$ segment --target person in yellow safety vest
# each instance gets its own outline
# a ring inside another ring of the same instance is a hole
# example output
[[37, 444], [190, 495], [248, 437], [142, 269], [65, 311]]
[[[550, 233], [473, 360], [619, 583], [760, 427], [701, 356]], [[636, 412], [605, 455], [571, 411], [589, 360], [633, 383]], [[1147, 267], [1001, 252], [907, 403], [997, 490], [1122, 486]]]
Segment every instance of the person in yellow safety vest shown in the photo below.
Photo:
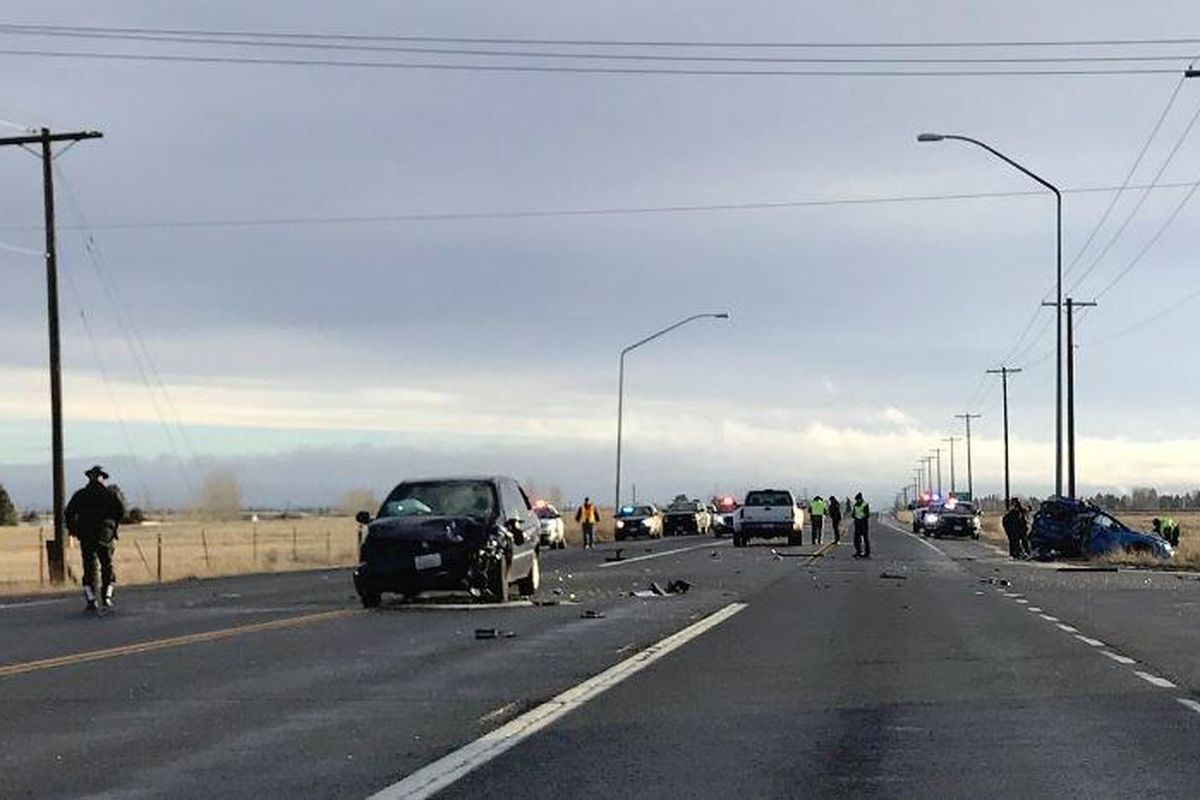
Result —
[[583, 547], [591, 550], [594, 546], [595, 527], [599, 520], [599, 512], [590, 499], [585, 497], [583, 505], [578, 508], [575, 517], [576, 521], [581, 524], [583, 535]]
[[869, 505], [864, 500], [861, 492], [855, 495], [855, 501], [851, 510], [854, 527], [854, 545], [855, 549], [854, 558], [870, 558], [869, 526], [870, 510]]
[[1167, 517], [1160, 521], [1160, 525], [1159, 532], [1165, 540], [1173, 546], [1178, 546], [1179, 538], [1179, 529], [1173, 518]]
[[827, 510], [825, 502], [820, 496], [816, 496], [812, 500], [809, 507], [809, 511], [811, 520], [811, 544], [816, 545], [821, 544], [823, 533], [823, 521]]

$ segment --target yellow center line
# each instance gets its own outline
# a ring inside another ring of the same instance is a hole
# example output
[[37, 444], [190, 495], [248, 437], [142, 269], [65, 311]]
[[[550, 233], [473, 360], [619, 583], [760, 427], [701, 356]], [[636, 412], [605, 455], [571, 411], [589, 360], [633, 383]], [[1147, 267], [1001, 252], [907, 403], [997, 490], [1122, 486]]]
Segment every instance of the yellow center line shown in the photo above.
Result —
[[363, 612], [358, 609], [340, 609], [334, 611], [320, 612], [215, 630], [140, 642], [97, 650], [86, 651], [31, 661], [0, 665], [0, 678], [9, 676], [132, 655], [215, 641], [253, 633], [290, 628], [349, 616]]

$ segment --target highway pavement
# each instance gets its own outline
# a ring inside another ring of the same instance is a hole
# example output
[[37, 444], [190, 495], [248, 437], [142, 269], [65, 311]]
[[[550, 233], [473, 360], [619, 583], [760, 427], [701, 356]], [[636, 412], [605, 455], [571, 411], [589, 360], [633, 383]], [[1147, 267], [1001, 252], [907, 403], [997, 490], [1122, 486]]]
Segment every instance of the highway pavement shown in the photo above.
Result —
[[[609, 561], [616, 546], [544, 553], [544, 587], [532, 603], [476, 608], [455, 595], [361, 611], [345, 571], [245, 577], [123, 590], [117, 612], [100, 620], [83, 615], [77, 598], [0, 602], [0, 797], [390, 797], [422, 785], [447, 797], [877, 796], [882, 797], [1191, 797], [1197, 794], [1189, 766], [1200, 745], [1200, 626], [1195, 622], [1200, 583], [1191, 575], [1083, 572], [1012, 563], [983, 543], [921, 540], [881, 520], [873, 525], [873, 559], [853, 560], [850, 546], [730, 548], [728, 541], [693, 537], [621, 544], [623, 561]], [[693, 584], [685, 595], [638, 599], [629, 593], [677, 578]], [[496, 629], [497, 639], [476, 639], [476, 628]]]

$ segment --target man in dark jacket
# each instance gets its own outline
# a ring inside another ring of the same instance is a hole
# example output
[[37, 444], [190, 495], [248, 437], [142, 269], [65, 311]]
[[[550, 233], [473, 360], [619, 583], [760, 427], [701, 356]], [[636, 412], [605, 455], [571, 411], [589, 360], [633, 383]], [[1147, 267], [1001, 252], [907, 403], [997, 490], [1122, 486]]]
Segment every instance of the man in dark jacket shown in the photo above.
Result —
[[[109, 476], [100, 465], [85, 471], [89, 483], [73, 495], [65, 509], [64, 515], [69, 534], [79, 540], [82, 555], [84, 596], [89, 610], [96, 610], [98, 598], [105, 608], [112, 607], [116, 577], [113, 565], [113, 557], [119, 524], [125, 516], [125, 505], [118, 489], [104, 485]], [[100, 569], [101, 591], [97, 593], [97, 561]]]
[[1012, 498], [1008, 510], [1002, 518], [1002, 526], [1008, 539], [1010, 556], [1016, 559], [1025, 558], [1028, 554], [1028, 522], [1023, 508], [1018, 499]]
[[842, 517], [841, 505], [835, 496], [830, 496], [828, 502], [828, 512], [834, 537], [835, 544], [840, 543], [840, 524]]

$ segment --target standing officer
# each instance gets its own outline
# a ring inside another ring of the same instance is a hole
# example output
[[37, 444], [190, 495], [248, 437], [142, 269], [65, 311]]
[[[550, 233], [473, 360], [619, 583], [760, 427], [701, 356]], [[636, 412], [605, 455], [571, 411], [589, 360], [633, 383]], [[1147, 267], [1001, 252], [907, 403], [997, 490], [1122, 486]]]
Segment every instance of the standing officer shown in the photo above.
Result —
[[855, 557], [870, 558], [869, 526], [870, 510], [869, 505], [864, 500], [861, 492], [855, 494], [855, 501], [851, 509], [854, 528], [854, 537]]
[[[104, 483], [110, 476], [97, 464], [85, 472], [88, 482], [86, 486], [74, 493], [63, 512], [70, 536], [79, 539], [83, 564], [83, 588], [88, 610], [96, 610], [98, 595], [105, 609], [112, 606], [116, 578], [113, 565], [113, 557], [119, 524], [125, 515], [125, 504], [119, 492]], [[97, 595], [96, 566], [99, 561], [102, 592]]]
[[821, 496], [815, 496], [812, 500], [809, 507], [811, 522], [811, 544], [816, 545], [821, 544], [823, 536], [823, 521], [827, 510], [825, 502]]
[[594, 537], [595, 527], [599, 520], [599, 514], [597, 509], [586, 496], [583, 505], [578, 508], [575, 517], [576, 521], [581, 524], [583, 535], [583, 548], [590, 549], [594, 547]]
[[828, 511], [834, 537], [834, 544], [840, 543], [840, 524], [842, 517], [841, 505], [835, 496], [830, 496], [828, 503]]

